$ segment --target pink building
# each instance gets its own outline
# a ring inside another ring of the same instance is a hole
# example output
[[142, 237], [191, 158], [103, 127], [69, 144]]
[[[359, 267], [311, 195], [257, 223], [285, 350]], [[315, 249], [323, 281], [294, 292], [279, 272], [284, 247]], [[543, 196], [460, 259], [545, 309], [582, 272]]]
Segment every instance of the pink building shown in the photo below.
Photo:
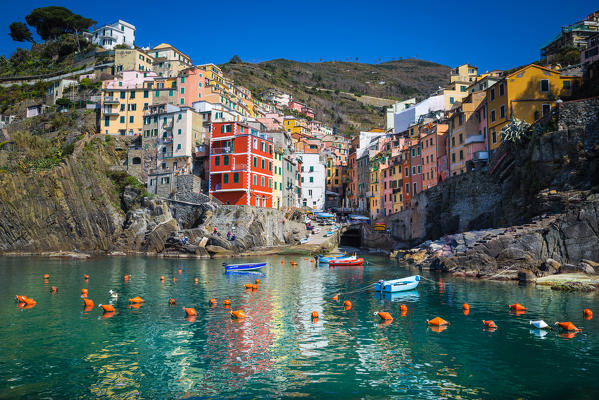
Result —
[[257, 118], [255, 119], [265, 125], [267, 131], [280, 131], [284, 130], [283, 124], [284, 120], [284, 117], [278, 114], [272, 113], [268, 113], [263, 117]]
[[104, 81], [105, 89], [132, 89], [141, 88], [145, 87], [144, 82], [151, 82], [158, 78], [158, 74], [151, 72], [127, 71], [123, 71], [121, 76], [116, 77], [111, 80]]
[[178, 104], [192, 107], [193, 103], [195, 102], [204, 100], [205, 94], [205, 80], [204, 73], [206, 72], [198, 67], [191, 67], [181, 71], [178, 78], [178, 94], [179, 100]]
[[411, 188], [412, 196], [416, 195], [422, 191], [422, 151], [421, 143], [419, 139], [413, 139], [409, 149], [410, 160]]
[[[439, 124], [433, 121], [433, 123], [425, 125], [420, 128], [420, 133], [422, 152], [422, 189], [425, 190], [437, 185], [439, 181], [440, 171], [439, 158], [445, 155], [445, 145], [448, 128], [448, 124]], [[444, 160], [448, 160], [445, 156]]]
[[297, 112], [302, 112], [302, 108], [305, 106], [303, 104], [292, 100], [292, 101], [289, 102], [288, 107], [289, 109], [299, 111]]

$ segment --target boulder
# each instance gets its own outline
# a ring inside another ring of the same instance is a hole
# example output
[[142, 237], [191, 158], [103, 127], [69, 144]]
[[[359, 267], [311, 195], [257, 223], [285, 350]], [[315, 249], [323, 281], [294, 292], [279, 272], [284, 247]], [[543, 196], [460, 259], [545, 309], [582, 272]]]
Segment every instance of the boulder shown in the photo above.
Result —
[[517, 275], [520, 282], [534, 282], [536, 281], [536, 277], [532, 271], [528, 270], [519, 270]]
[[218, 255], [219, 256], [227, 256], [235, 254], [230, 250], [224, 248], [220, 246], [212, 245], [207, 245], [205, 248], [209, 253]]
[[595, 274], [595, 270], [592, 266], [585, 262], [580, 262], [577, 267], [580, 268], [581, 272], [583, 272], [586, 274]]
[[591, 260], [586, 259], [582, 259], [581, 262], [585, 263], [596, 269], [597, 268], [599, 267], [599, 263]]

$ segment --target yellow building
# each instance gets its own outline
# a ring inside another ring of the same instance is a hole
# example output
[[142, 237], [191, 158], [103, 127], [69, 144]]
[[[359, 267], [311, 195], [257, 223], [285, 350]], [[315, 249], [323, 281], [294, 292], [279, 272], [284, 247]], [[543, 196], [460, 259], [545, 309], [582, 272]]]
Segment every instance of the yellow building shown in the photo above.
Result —
[[115, 74], [124, 71], [134, 70], [144, 72], [153, 71], [153, 65], [154, 59], [143, 51], [138, 49], [115, 49], [114, 61], [115, 67]]
[[391, 162], [391, 166], [390, 171], [391, 173], [393, 190], [392, 197], [392, 212], [395, 213], [399, 212], [403, 210], [403, 197], [402, 193], [403, 181], [403, 175], [401, 161], [401, 153], [400, 153], [392, 157]]
[[368, 194], [369, 200], [370, 211], [370, 215], [371, 219], [374, 219], [381, 214], [381, 210], [384, 210], [384, 204], [381, 204], [380, 197], [381, 199], [381, 188], [382, 184], [381, 175], [381, 170], [379, 167], [379, 160], [372, 160], [370, 168], [370, 190]]
[[280, 208], [284, 207], [283, 198], [283, 149], [275, 146], [273, 157], [273, 180], [274, 184], [273, 189], [273, 195], [272, 208]]
[[457, 67], [451, 71], [450, 76], [450, 82], [455, 82], [470, 83], [476, 81], [477, 77], [477, 71], [478, 71], [477, 67], [468, 64], [464, 64]]
[[574, 87], [580, 84], [580, 77], [562, 76], [558, 71], [533, 64], [527, 66], [508, 75], [486, 90], [488, 115], [489, 148], [492, 152], [501, 145], [501, 129], [508, 124], [511, 119], [515, 118], [526, 121], [531, 124], [550, 112], [555, 106], [557, 98], [570, 96]]
[[177, 77], [169, 78], [161, 77], [157, 77], [153, 82], [148, 85], [152, 88], [153, 96], [153, 104], [165, 104], [180, 105], [178, 101], [177, 81]]
[[157, 75], [152, 72], [124, 71], [121, 75], [113, 79], [102, 82], [102, 91], [100, 127], [100, 132], [105, 134], [122, 135], [142, 135], [143, 127], [143, 115], [153, 103], [153, 92], [151, 88], [153, 82]]
[[148, 54], [153, 57], [153, 69], [159, 76], [170, 77], [176, 77], [180, 71], [193, 65], [190, 57], [186, 55], [171, 45], [166, 43], [162, 43], [148, 51]]

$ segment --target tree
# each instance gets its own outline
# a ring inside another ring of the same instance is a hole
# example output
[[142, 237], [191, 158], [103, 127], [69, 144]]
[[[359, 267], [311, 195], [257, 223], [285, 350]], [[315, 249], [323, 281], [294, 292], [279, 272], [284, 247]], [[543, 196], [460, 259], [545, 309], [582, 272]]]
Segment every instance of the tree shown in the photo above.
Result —
[[25, 41], [34, 42], [32, 34], [28, 28], [25, 23], [19, 22], [14, 22], [9, 25], [10, 32], [9, 34], [14, 41], [24, 42]]
[[49, 6], [35, 9], [25, 17], [26, 22], [31, 26], [35, 28], [39, 36], [45, 41], [55, 39], [64, 34], [71, 33], [76, 35], [83, 30], [87, 29], [97, 22], [73, 13], [65, 7]]
[[229, 63], [233, 64], [237, 64], [242, 63], [242, 61], [238, 55], [234, 55], [230, 60]]

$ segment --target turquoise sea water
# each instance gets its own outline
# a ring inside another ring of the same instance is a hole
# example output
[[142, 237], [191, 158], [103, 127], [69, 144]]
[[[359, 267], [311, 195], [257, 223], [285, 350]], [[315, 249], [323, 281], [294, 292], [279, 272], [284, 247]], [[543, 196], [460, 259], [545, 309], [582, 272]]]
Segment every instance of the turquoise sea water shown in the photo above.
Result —
[[[593, 294], [560, 293], [512, 283], [483, 282], [428, 274], [416, 291], [396, 298], [379, 298], [365, 288], [378, 279], [402, 277], [417, 273], [386, 259], [371, 257], [365, 267], [319, 267], [299, 256], [268, 256], [269, 265], [259, 274], [224, 274], [221, 260], [168, 260], [149, 258], [100, 258], [89, 261], [52, 260], [37, 258], [0, 258], [0, 398], [254, 398], [258, 397], [359, 398], [599, 398], [599, 297]], [[542, 337], [529, 326], [530, 319], [543, 319], [552, 325], [555, 321], [573, 321], [582, 331], [570, 338], [551, 331]], [[108, 304], [110, 288], [119, 293], [115, 315], [104, 319], [97, 303]], [[430, 329], [424, 321], [439, 315], [452, 324], [440, 333]], [[13, 296], [24, 293], [38, 302], [29, 309], [18, 308]], [[85, 287], [97, 307], [84, 312], [80, 292]], [[520, 302], [530, 310], [520, 316], [508, 311], [508, 304]], [[389, 324], [381, 324], [376, 311], [389, 311], [396, 319]], [[140, 308], [130, 308], [127, 299], [138, 295], [147, 301]], [[241, 321], [231, 320], [229, 311], [242, 309], [250, 317]], [[492, 333], [483, 329], [482, 320], [493, 319], [500, 328]], [[199, 315], [193, 320], [186, 319], [182, 306], [194, 306]], [[259, 278], [262, 282], [257, 292], [246, 291], [243, 286]], [[583, 318], [582, 309], [591, 307], [597, 316], [589, 321]], [[463, 315], [462, 303], [470, 303], [470, 314]], [[401, 317], [400, 304], [408, 305], [408, 314]], [[350, 299], [353, 308], [345, 311], [342, 302]], [[210, 297], [219, 300], [215, 308], [207, 304]], [[224, 298], [231, 299], [231, 309], [223, 308]], [[312, 310], [320, 314], [318, 321], [311, 321]], [[176, 306], [169, 306], [168, 297], [176, 298]], [[341, 293], [339, 303], [330, 299], [337, 293]], [[58, 293], [50, 294], [50, 286], [57, 286]], [[125, 273], [132, 276], [127, 283], [123, 278]], [[41, 276], [51, 274], [47, 283]]]

